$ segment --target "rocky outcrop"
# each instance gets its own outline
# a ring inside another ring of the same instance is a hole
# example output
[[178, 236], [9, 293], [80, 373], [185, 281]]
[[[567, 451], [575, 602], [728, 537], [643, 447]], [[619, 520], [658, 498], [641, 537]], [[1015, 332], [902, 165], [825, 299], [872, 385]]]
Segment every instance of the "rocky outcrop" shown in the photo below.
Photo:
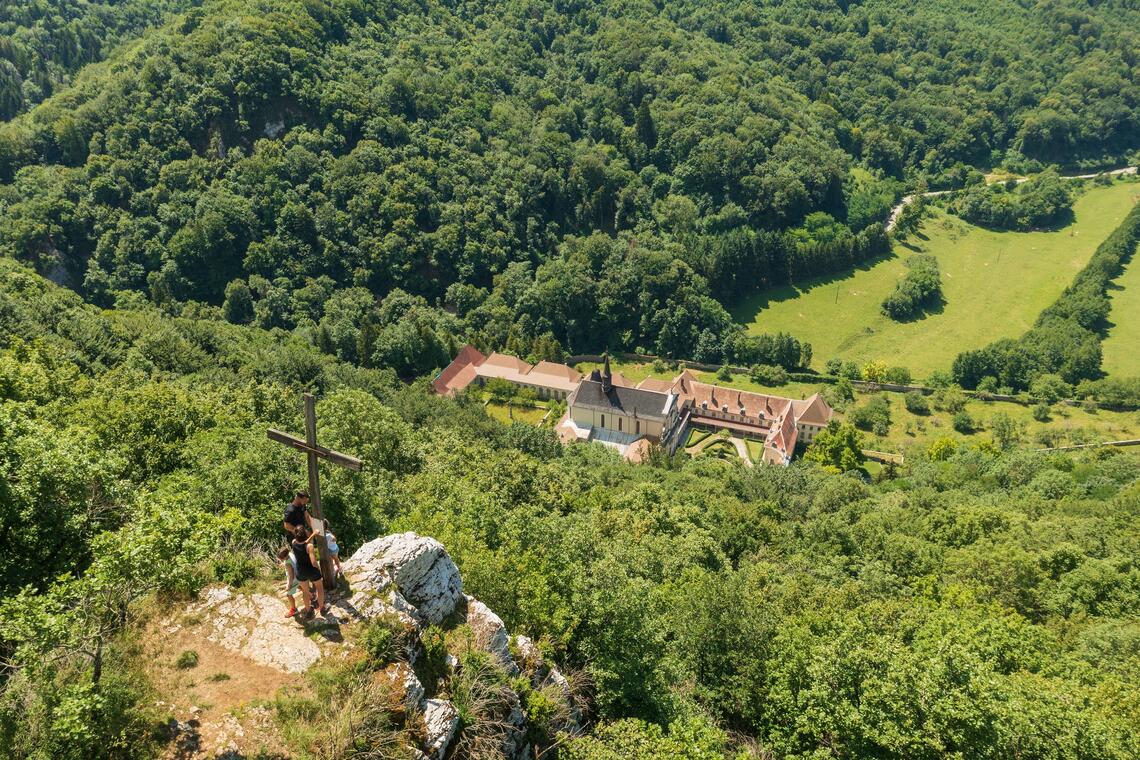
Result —
[[494, 656], [497, 662], [513, 675], [518, 675], [518, 668], [514, 662], [510, 652], [510, 638], [503, 622], [491, 609], [473, 597], [466, 596], [465, 620], [474, 633], [477, 645]]
[[514, 636], [513, 644], [518, 656], [518, 661], [523, 673], [529, 678], [533, 687], [537, 689], [554, 688], [562, 697], [565, 711], [556, 722], [555, 729], [572, 733], [578, 733], [582, 716], [578, 700], [569, 681], [557, 667], [546, 662], [537, 646], [531, 639], [523, 635]]
[[394, 608], [415, 618], [419, 623], [438, 624], [454, 612], [457, 604], [463, 596], [459, 571], [439, 541], [409, 532], [376, 539], [364, 545], [343, 564], [343, 571], [353, 593], [348, 603], [364, 617], [373, 617]]
[[443, 760], [459, 725], [460, 719], [457, 711], [451, 703], [445, 700], [435, 699], [425, 700], [423, 714], [427, 739], [425, 745], [425, 750], [429, 757], [436, 758]]
[[206, 618], [206, 637], [224, 648], [258, 663], [289, 673], [303, 673], [322, 656], [322, 646], [293, 621], [282, 616], [285, 610], [282, 600], [262, 594], [240, 595], [225, 587], [215, 587], [207, 590], [202, 601], [189, 611]]
[[[333, 598], [333, 615], [300, 625], [297, 620], [284, 618], [282, 600], [262, 594], [238, 594], [227, 588], [210, 588], [196, 609], [207, 627], [207, 637], [232, 651], [285, 672], [302, 673], [340, 643], [340, 623], [351, 625], [395, 617], [400, 644], [397, 660], [372, 675], [375, 683], [383, 685], [384, 710], [422, 738], [422, 756], [440, 760], [455, 751], [451, 745], [478, 740], [480, 748], [490, 746], [508, 760], [534, 757], [525, 704], [507, 680], [524, 674], [533, 686], [563, 703], [564, 709], [544, 723], [543, 730], [577, 732], [580, 718], [570, 684], [555, 667], [545, 662], [536, 645], [525, 636], [511, 637], [502, 619], [479, 599], [464, 595], [459, 570], [440, 542], [411, 532], [383, 537], [367, 543], [342, 564], [350, 588], [345, 598]], [[454, 692], [457, 678], [482, 679], [490, 668], [498, 675], [481, 682], [495, 705], [488, 715], [488, 731], [475, 737], [467, 734], [479, 726], [460, 726], [459, 711], [447, 697]], [[424, 633], [429, 626], [443, 628], [446, 652], [425, 645]], [[469, 659], [472, 649], [488, 653], [488, 658]], [[474, 663], [471, 673], [464, 672], [464, 663]]]
[[378, 674], [378, 678], [386, 683], [389, 688], [400, 696], [405, 716], [412, 714], [421, 709], [425, 699], [425, 690], [411, 666], [404, 662], [397, 662], [389, 666]]

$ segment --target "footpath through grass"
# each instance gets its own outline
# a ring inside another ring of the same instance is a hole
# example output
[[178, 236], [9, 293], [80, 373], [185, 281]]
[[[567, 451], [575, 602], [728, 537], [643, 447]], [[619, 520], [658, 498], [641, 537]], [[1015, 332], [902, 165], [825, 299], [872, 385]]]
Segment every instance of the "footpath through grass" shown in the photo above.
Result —
[[[734, 317], [755, 333], [785, 331], [813, 344], [815, 367], [836, 356], [861, 363], [875, 359], [907, 367], [920, 379], [936, 369], [948, 369], [960, 350], [981, 347], [998, 338], [1019, 336], [1027, 330], [1045, 307], [1052, 303], [1131, 208], [1140, 189], [1136, 182], [1118, 181], [1109, 186], [1091, 186], [1075, 201], [1073, 222], [1060, 230], [1027, 233], [990, 231], [965, 222], [936, 208], [924, 223], [919, 236], [902, 245], [896, 245], [893, 255], [845, 274], [812, 281], [798, 288], [788, 287], [769, 290], [745, 300], [733, 310]], [[943, 274], [944, 303], [921, 319], [900, 323], [881, 315], [880, 305], [906, 271], [904, 259], [918, 252], [936, 254]], [[1130, 307], [1140, 313], [1140, 295], [1136, 306]]]
[[[1102, 345], [1103, 355], [1102, 370], [1110, 376], [1140, 376], [1140, 256], [1134, 253], [1123, 274], [1115, 281], [1109, 291], [1111, 306], [1109, 321], [1112, 325]], [[1137, 189], [1140, 195], [1140, 184]]]

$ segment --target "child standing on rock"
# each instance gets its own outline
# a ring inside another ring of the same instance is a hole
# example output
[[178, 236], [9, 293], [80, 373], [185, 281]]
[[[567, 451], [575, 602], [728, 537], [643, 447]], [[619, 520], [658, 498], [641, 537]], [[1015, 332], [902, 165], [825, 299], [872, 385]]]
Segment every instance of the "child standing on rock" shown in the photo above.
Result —
[[332, 533], [331, 528], [326, 521], [325, 528], [325, 543], [328, 554], [333, 570], [334, 585], [336, 579], [342, 576], [341, 565], [339, 554], [339, 547], [336, 536]]
[[285, 596], [288, 602], [289, 608], [285, 616], [291, 618], [297, 614], [297, 610], [294, 598], [295, 593], [300, 588], [300, 583], [297, 577], [295, 561], [292, 551], [290, 547], [283, 547], [277, 554], [278, 562], [284, 567], [286, 574]]

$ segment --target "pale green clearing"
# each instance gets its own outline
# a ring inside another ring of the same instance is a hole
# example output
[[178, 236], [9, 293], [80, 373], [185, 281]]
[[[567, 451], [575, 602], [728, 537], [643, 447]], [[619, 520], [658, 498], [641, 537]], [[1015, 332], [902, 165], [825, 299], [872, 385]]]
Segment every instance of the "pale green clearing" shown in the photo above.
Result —
[[[1107, 187], [1091, 186], [1075, 201], [1073, 222], [1060, 230], [1024, 233], [991, 231], [971, 225], [934, 207], [920, 233], [905, 244], [896, 244], [893, 254], [854, 271], [813, 281], [799, 288], [787, 287], [766, 291], [744, 301], [732, 312], [752, 333], [785, 331], [812, 344], [816, 369], [832, 356], [861, 363], [875, 359], [909, 368], [920, 380], [936, 369], [948, 369], [959, 351], [983, 346], [999, 338], [1020, 336], [1031, 326], [1040, 312], [1058, 297], [1100, 244], [1125, 216], [1140, 193], [1140, 184], [1120, 180]], [[937, 255], [942, 272], [944, 303], [923, 318], [900, 324], [880, 314], [880, 305], [906, 271], [904, 260], [918, 251]]]
[[517, 421], [535, 425], [539, 424], [547, 413], [547, 409], [514, 404], [509, 409], [507, 404], [495, 402], [490, 402], [484, 406], [489, 416], [505, 423]]
[[1109, 294], [1112, 306], [1108, 321], [1113, 325], [1102, 345], [1103, 353], [1102, 370], [1110, 376], [1140, 376], [1140, 256], [1134, 254], [1121, 276], [1114, 282]]

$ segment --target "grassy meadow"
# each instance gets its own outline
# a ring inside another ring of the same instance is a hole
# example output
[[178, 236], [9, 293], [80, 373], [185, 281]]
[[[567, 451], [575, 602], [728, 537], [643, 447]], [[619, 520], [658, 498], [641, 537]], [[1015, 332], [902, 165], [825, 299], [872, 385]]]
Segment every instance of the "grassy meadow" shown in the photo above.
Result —
[[1103, 357], [1102, 368], [1108, 375], [1131, 376], [1140, 376], [1140, 256], [1134, 255], [1122, 275], [1114, 282], [1109, 294], [1112, 306], [1108, 321], [1113, 324], [1103, 344]]
[[[733, 310], [734, 317], [755, 332], [788, 332], [812, 344], [817, 369], [831, 356], [862, 363], [874, 359], [908, 367], [920, 379], [936, 369], [948, 369], [956, 353], [1000, 338], [1021, 335], [1059, 294], [1140, 196], [1140, 183], [1119, 180], [1108, 187], [1091, 186], [1075, 201], [1073, 222], [1058, 230], [1023, 233], [991, 231], [969, 224], [935, 207], [917, 235], [905, 244], [896, 244], [894, 254], [842, 275], [821, 278], [798, 287], [773, 288], [746, 299]], [[941, 266], [944, 302], [920, 319], [897, 323], [880, 313], [880, 303], [906, 271], [904, 260], [917, 251], [936, 255]], [[1140, 313], [1140, 293], [1129, 308]], [[1140, 281], [1140, 272], [1133, 272], [1134, 280]]]

